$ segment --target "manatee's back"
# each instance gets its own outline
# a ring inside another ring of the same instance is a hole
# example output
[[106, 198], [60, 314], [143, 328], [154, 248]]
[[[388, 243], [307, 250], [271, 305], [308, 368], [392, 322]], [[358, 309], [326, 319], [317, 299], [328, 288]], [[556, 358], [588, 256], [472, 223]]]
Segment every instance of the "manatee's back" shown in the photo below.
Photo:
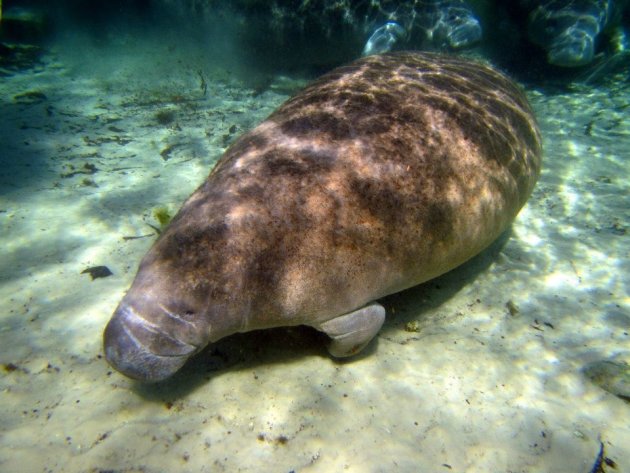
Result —
[[319, 320], [351, 310], [369, 301], [438, 276], [477, 254], [505, 230], [529, 196], [540, 171], [541, 142], [535, 120], [523, 93], [507, 78], [487, 67], [459, 59], [431, 54], [398, 53], [368, 57], [329, 73], [282, 106], [268, 120], [236, 142], [217, 165], [207, 184], [230, 199], [228, 218], [232, 231], [243, 242], [242, 252], [250, 254], [242, 271], [249, 294], [260, 294], [253, 303], [259, 322], [252, 321], [251, 327], [274, 325], [281, 316], [289, 323]]

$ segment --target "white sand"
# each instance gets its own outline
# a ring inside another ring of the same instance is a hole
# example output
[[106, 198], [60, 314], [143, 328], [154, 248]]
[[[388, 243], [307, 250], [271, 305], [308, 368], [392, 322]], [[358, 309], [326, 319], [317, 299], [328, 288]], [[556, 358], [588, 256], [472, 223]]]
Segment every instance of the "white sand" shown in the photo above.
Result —
[[[237, 125], [234, 137], [262, 120], [287, 97], [270, 91], [256, 97], [229, 75], [191, 59], [183, 60], [165, 46], [150, 53], [126, 49], [109, 52], [85, 49], [85, 62], [73, 65], [52, 54], [44, 68], [0, 80], [0, 246], [0, 364], [0, 471], [49, 472], [250, 472], [589, 472], [602, 441], [618, 472], [630, 471], [630, 404], [590, 382], [581, 371], [589, 363], [609, 359], [630, 361], [629, 237], [630, 195], [630, 91], [606, 87], [544, 94], [529, 90], [545, 139], [544, 171], [533, 196], [514, 224], [511, 235], [472, 262], [435, 281], [387, 299], [388, 319], [374, 346], [353, 362], [337, 363], [327, 357], [320, 338], [307, 329], [278, 330], [234, 336], [192, 362], [170, 383], [144, 387], [112, 371], [102, 357], [101, 332], [133, 277], [138, 262], [153, 240], [154, 209], [165, 205], [172, 213], [204, 178], [227, 144], [230, 126]], [[105, 264], [115, 275], [92, 281], [82, 269]], [[171, 124], [159, 125], [155, 114], [166, 109], [175, 113]], [[96, 173], [61, 177], [87, 165], [96, 165]], [[209, 83], [206, 97], [200, 92], [199, 68]], [[27, 91], [44, 93], [46, 99], [15, 97]], [[417, 321], [417, 332], [404, 330]], [[130, 241], [123, 237], [151, 235]]]

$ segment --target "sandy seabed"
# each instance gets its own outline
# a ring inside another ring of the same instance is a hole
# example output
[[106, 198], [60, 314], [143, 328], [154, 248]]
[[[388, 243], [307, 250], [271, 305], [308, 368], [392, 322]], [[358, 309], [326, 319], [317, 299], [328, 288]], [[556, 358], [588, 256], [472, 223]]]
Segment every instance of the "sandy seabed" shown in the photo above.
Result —
[[[155, 239], [158, 208], [172, 213], [203, 180], [228, 143], [257, 124], [288, 97], [283, 91], [246, 87], [228, 72], [163, 49], [151, 51], [122, 51], [85, 50], [85, 61], [66, 63], [62, 55], [50, 52], [36, 68], [0, 78], [0, 301], [0, 470], [8, 472], [445, 472], [590, 472], [602, 442], [610, 471], [630, 471], [630, 405], [627, 400], [630, 354], [629, 241], [630, 205], [630, 87], [622, 85], [527, 91], [540, 122], [545, 144], [544, 170], [536, 189], [507, 236], [467, 264], [438, 279], [384, 300], [389, 316], [377, 340], [359, 358], [341, 363], [329, 359], [317, 333], [297, 327], [232, 336], [198, 356], [167, 384], [144, 386], [113, 372], [102, 357], [102, 330], [133, 278], [139, 260]], [[604, 363], [622, 370], [616, 377], [592, 376], [592, 369]], [[106, 265], [114, 275], [92, 280], [85, 268]]]

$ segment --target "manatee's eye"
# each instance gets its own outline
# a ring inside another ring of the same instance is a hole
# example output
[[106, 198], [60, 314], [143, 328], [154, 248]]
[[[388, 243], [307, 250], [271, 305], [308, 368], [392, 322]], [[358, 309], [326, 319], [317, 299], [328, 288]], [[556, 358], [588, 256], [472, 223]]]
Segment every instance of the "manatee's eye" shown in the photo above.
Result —
[[188, 301], [181, 300], [177, 301], [173, 301], [171, 307], [175, 312], [181, 316], [194, 316], [196, 312], [194, 305], [187, 302]]

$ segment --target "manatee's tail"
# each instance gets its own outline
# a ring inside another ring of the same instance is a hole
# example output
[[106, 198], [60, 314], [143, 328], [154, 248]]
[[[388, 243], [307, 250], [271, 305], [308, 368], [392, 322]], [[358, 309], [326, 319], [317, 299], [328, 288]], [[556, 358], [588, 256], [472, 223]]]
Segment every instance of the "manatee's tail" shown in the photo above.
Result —
[[[163, 380], [169, 377], [179, 370], [191, 355], [198, 351], [198, 347], [175, 338], [160, 325], [151, 322], [143, 317], [134, 307], [123, 300], [116, 310], [104, 332], [104, 347], [106, 358], [110, 365], [127, 376], [141, 381], [152, 382]], [[165, 310], [166, 314], [174, 315]]]

